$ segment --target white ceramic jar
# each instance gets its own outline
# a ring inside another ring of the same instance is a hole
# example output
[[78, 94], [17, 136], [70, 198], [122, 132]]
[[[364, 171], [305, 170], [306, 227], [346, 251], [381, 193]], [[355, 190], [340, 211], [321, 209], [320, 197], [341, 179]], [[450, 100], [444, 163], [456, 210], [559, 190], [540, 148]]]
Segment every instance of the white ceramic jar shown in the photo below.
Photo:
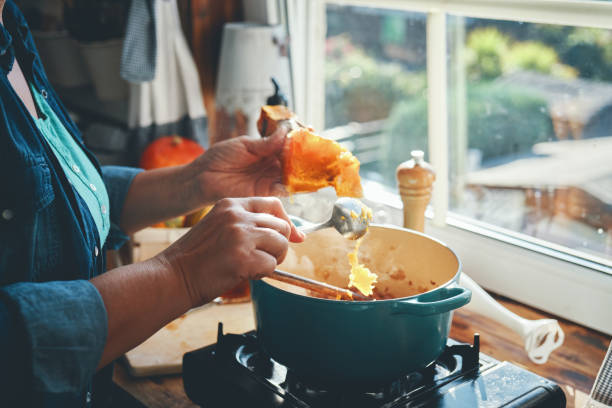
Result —
[[256, 124], [261, 106], [266, 103], [266, 99], [274, 93], [271, 77], [275, 78], [291, 104], [290, 67], [288, 53], [288, 41], [284, 28], [279, 25], [266, 25], [250, 23], [228, 23], [224, 26], [216, 91], [217, 127], [213, 141], [220, 141], [246, 133], [251, 136], [258, 136]]

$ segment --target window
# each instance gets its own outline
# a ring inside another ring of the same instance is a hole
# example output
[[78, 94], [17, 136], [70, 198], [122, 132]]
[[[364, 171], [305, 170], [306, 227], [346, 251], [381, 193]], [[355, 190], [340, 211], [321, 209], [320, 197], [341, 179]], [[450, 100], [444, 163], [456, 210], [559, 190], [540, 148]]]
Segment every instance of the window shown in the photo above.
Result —
[[[583, 294], [580, 301], [599, 308], [598, 322], [590, 325], [612, 333], [609, 321], [609, 300], [593, 300], [597, 289], [612, 289], [612, 84], [612, 3], [590, 1], [568, 2], [561, 0], [523, 2], [497, 1], [341, 0], [287, 1], [292, 41], [297, 112], [312, 124], [351, 149], [362, 162], [362, 177], [379, 192], [396, 195], [395, 168], [414, 149], [425, 150], [438, 173], [432, 203], [434, 219], [429, 232], [464, 250], [463, 262], [485, 287], [572, 319], [587, 323], [588, 305], [564, 307], [561, 300], [533, 299], [551, 286], [530, 290], [517, 290], [516, 281], [525, 275], [534, 284], [558, 284], [561, 291]], [[497, 251], [513, 264], [513, 275], [491, 272], [499, 269]], [[489, 244], [491, 264], [485, 267], [481, 251]], [[546, 268], [555, 269], [553, 275], [534, 277]], [[528, 258], [535, 252], [547, 258]]]
[[379, 9], [366, 7], [340, 6], [331, 4], [326, 6], [327, 30], [325, 45], [325, 127], [331, 135], [343, 141], [360, 160], [362, 177], [379, 182], [395, 189], [395, 170], [398, 164], [408, 159], [409, 151], [415, 149], [427, 150], [427, 132], [426, 13]]
[[452, 68], [449, 82], [450, 106], [450, 208], [459, 214], [581, 252], [580, 256], [610, 265], [612, 247], [612, 31], [604, 29], [457, 17], [453, 16], [448, 19], [451, 47]]
[[[611, 30], [449, 16], [447, 20], [449, 69], [448, 74], [450, 159], [449, 190], [450, 209], [461, 215], [580, 251], [607, 264], [612, 251], [612, 75], [612, 34]], [[426, 30], [427, 17], [424, 13], [329, 4], [326, 8], [327, 27], [325, 45], [325, 127], [328, 133], [344, 142], [361, 160], [363, 177], [395, 189], [395, 168], [415, 149], [428, 150], [428, 130]]]

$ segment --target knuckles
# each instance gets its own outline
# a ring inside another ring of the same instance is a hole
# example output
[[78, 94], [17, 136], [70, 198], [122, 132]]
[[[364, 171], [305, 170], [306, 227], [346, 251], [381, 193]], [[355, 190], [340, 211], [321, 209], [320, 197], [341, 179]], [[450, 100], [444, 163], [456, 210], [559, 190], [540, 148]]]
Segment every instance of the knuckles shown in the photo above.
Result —
[[223, 198], [216, 202], [215, 207], [218, 211], [222, 211], [227, 210], [235, 206], [236, 204], [236, 200], [231, 198]]
[[243, 208], [233, 199], [221, 199], [216, 205], [216, 216], [225, 224], [234, 224], [240, 222], [245, 216], [245, 212]]
[[223, 221], [228, 224], [234, 226], [241, 222], [245, 217], [245, 215], [243, 211], [241, 211], [239, 207], [230, 207], [224, 212], [223, 217]]
[[247, 229], [243, 226], [237, 223], [230, 223], [232, 224], [227, 224], [223, 227], [227, 235], [228, 244], [236, 247], [240, 247], [245, 245], [248, 241], [248, 233]]
[[[251, 216], [249, 208], [257, 208], [267, 213], [280, 214], [284, 212], [281, 201], [275, 197], [256, 197], [254, 198], [225, 198], [218, 201], [211, 213], [211, 219], [217, 219], [208, 226], [216, 231], [212, 232], [217, 236], [216, 255], [223, 258], [224, 269], [240, 280], [268, 275], [274, 270], [277, 264], [282, 262], [286, 255], [289, 243], [288, 238], [291, 232], [291, 225], [284, 221], [279, 229], [259, 228], [256, 224], [256, 218]], [[257, 238], [261, 239], [262, 232], [266, 241], [282, 242], [282, 246], [276, 246], [274, 252], [280, 251], [280, 253], [271, 254], [258, 251], [255, 244]]]
[[262, 199], [266, 200], [267, 203], [270, 208], [275, 211], [284, 211], [283, 208], [282, 203], [279, 198], [275, 197], [263, 197]]

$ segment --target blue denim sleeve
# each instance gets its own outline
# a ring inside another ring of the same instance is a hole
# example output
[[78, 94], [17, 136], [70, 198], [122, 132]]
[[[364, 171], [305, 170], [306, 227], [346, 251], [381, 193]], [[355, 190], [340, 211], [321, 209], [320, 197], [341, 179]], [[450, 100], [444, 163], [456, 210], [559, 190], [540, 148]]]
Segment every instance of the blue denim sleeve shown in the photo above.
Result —
[[0, 359], [3, 363], [3, 367], [0, 371], [0, 393], [3, 397], [2, 400], [9, 406], [17, 406], [21, 399], [26, 389], [26, 383], [28, 377], [26, 367], [30, 366], [28, 350], [24, 341], [25, 333], [14, 313], [9, 308], [7, 304], [0, 299]]
[[111, 228], [106, 243], [107, 248], [113, 250], [120, 248], [128, 239], [127, 235], [120, 229], [120, 219], [124, 202], [134, 177], [144, 170], [136, 168], [116, 166], [102, 166], [102, 174], [105, 185], [109, 195]]
[[3, 395], [19, 392], [19, 388], [25, 388], [37, 392], [62, 393], [78, 393], [89, 382], [96, 371], [107, 338], [107, 314], [101, 295], [88, 280], [35, 283], [16, 283], [0, 288], [0, 346], [0, 359], [3, 373], [20, 373], [21, 377], [13, 380], [20, 386], [16, 388], [8, 388], [11, 383], [0, 382], [0, 389]]

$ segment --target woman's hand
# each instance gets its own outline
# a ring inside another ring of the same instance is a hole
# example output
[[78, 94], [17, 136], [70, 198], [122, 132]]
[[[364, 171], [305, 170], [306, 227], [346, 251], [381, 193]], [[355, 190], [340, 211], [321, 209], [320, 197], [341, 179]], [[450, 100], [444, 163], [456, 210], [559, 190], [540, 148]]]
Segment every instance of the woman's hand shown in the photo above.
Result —
[[287, 131], [284, 127], [280, 126], [274, 134], [266, 138], [240, 137], [223, 141], [213, 145], [209, 150], [189, 165], [187, 171], [196, 175], [197, 181], [201, 195], [200, 199], [203, 204], [216, 201], [222, 198], [231, 197], [274, 196], [286, 195], [286, 191], [281, 182], [281, 167], [280, 156]]
[[176, 242], [160, 254], [149, 260], [116, 268], [92, 279], [91, 283], [98, 289], [106, 308], [108, 320], [108, 332], [107, 341], [99, 364], [100, 368], [142, 342], [166, 324], [190, 309], [208, 302], [234, 287], [245, 279], [256, 279], [270, 274], [286, 255], [289, 241], [301, 242], [304, 237], [289, 220], [279, 200], [275, 198], [221, 199], [207, 216]]
[[160, 261], [167, 264], [178, 275], [184, 283], [192, 308], [206, 303], [247, 279], [257, 279], [272, 273], [276, 266], [282, 262], [286, 254], [289, 242], [300, 242], [305, 238], [291, 222], [278, 199], [257, 197], [241, 199], [223, 199], [217, 203], [207, 216], [176, 242], [157, 257]]
[[281, 167], [280, 156], [284, 145], [286, 130], [281, 126], [274, 134], [266, 138], [241, 137], [219, 142], [190, 164], [145, 171], [135, 176], [131, 184], [123, 206], [120, 226], [126, 233], [131, 233], [161, 221], [189, 213], [214, 203], [223, 198], [235, 197], [278, 196], [285, 195], [286, 191], [281, 182]]

